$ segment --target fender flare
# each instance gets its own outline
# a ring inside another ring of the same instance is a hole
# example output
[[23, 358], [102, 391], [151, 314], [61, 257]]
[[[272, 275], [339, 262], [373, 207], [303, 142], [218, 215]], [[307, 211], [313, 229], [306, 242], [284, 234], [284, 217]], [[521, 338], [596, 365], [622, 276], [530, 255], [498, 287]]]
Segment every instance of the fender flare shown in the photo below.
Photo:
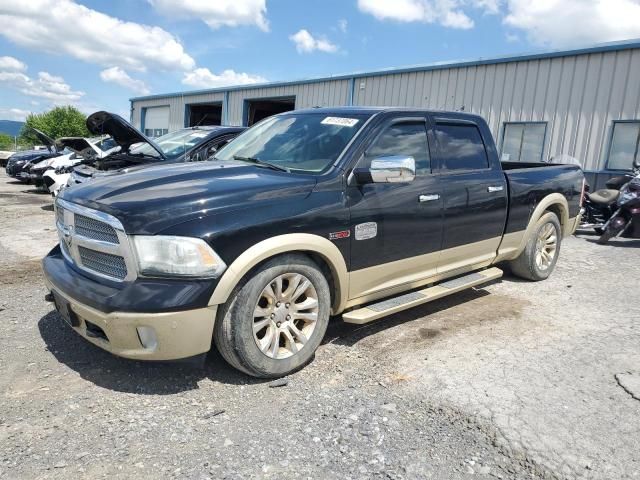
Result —
[[536, 224], [545, 212], [549, 211], [551, 207], [558, 207], [560, 215], [559, 219], [563, 232], [563, 236], [569, 235], [572, 227], [569, 220], [569, 208], [567, 200], [561, 193], [553, 193], [544, 197], [538, 204], [531, 215], [526, 229], [522, 237], [518, 246], [513, 254], [509, 255], [509, 259], [513, 259], [520, 255], [524, 250], [529, 239], [532, 234]]
[[244, 252], [229, 266], [220, 279], [209, 301], [209, 305], [217, 305], [225, 303], [240, 280], [254, 267], [266, 260], [280, 254], [295, 252], [309, 252], [319, 255], [327, 264], [331, 270], [334, 283], [334, 296], [332, 310], [335, 315], [343, 309], [347, 299], [348, 285], [348, 273], [344, 258], [337, 246], [327, 239], [318, 235], [302, 233], [295, 233], [276, 236], [257, 243]]

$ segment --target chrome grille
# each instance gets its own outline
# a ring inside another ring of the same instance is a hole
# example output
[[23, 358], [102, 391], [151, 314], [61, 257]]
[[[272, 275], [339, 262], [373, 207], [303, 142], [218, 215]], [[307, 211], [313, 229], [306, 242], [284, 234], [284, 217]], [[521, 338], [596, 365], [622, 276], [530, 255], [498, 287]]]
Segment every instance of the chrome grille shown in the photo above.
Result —
[[115, 244], [119, 243], [118, 237], [114, 228], [107, 224], [98, 220], [79, 214], [75, 214], [75, 230], [78, 234], [88, 238], [101, 241]]
[[78, 247], [82, 266], [108, 276], [123, 280], [127, 274], [127, 269], [125, 261], [123, 257], [89, 249], [81, 246]]
[[58, 198], [56, 202], [56, 224], [62, 252], [66, 260], [90, 276], [100, 277], [115, 281], [129, 281], [135, 279], [137, 271], [129, 238], [125, 233], [122, 224], [114, 217], [105, 213], [78, 205]]

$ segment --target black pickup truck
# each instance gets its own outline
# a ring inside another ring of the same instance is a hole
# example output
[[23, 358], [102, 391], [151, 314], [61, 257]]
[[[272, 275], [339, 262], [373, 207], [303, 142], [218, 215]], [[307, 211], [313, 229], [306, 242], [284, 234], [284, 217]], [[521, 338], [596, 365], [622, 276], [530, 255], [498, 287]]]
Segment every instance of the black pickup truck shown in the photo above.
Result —
[[60, 314], [81, 336], [116, 355], [138, 359], [179, 359], [205, 353], [215, 344], [228, 363], [253, 376], [276, 378], [306, 365], [323, 338], [330, 315], [341, 315], [345, 322], [364, 323], [501, 277], [498, 262], [508, 263], [514, 274], [533, 281], [548, 278], [558, 259], [562, 237], [572, 233], [579, 219], [583, 173], [574, 165], [500, 163], [491, 134], [483, 118], [465, 113], [432, 112], [413, 109], [341, 107], [294, 111], [271, 117], [254, 126], [218, 152], [214, 161], [153, 167], [91, 182], [65, 191], [56, 201], [56, 222], [61, 242], [43, 261], [46, 282]]

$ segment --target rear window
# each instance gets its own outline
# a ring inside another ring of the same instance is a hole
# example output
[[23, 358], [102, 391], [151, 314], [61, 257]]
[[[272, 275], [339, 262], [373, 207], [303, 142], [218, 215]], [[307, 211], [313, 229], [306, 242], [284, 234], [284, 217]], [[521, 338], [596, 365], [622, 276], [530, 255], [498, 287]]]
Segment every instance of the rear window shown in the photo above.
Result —
[[452, 124], [446, 124], [437, 124], [435, 130], [440, 160], [440, 170], [444, 171], [471, 170], [484, 169], [488, 168], [488, 160], [484, 144], [478, 128], [474, 125]]

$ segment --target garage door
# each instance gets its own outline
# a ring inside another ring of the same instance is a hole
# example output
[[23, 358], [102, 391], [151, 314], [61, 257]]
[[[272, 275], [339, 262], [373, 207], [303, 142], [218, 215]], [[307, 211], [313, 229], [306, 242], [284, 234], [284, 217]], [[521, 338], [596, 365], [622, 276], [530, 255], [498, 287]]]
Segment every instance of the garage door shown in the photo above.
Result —
[[169, 106], [157, 107], [146, 108], [144, 126], [144, 135], [151, 137], [157, 137], [168, 133], [169, 123]]

